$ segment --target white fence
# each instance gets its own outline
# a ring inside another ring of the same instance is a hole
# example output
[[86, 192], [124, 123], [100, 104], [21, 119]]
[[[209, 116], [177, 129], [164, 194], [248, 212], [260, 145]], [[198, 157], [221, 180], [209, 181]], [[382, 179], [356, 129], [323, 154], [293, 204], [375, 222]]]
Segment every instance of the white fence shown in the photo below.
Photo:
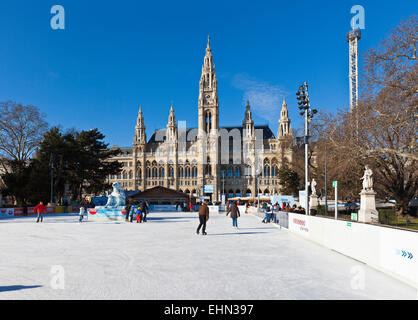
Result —
[[289, 213], [289, 230], [305, 238], [357, 260], [365, 263], [381, 271], [389, 274], [413, 286], [418, 287], [418, 232], [395, 229], [374, 225], [323, 218], [292, 213]]

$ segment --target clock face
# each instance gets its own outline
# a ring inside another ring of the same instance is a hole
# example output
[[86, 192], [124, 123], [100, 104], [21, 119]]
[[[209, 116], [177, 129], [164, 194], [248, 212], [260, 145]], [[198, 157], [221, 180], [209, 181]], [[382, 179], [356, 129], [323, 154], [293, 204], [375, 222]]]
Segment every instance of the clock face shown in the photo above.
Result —
[[206, 97], [208, 100], [211, 96], [210, 95], [206, 95]]

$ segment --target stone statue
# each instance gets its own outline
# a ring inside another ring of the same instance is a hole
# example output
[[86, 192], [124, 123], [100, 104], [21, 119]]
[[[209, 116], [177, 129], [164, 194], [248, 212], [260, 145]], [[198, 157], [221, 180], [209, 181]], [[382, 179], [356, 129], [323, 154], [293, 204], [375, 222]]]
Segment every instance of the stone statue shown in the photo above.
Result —
[[369, 167], [370, 166], [366, 165], [363, 177], [361, 178], [363, 181], [363, 189], [364, 191], [373, 190], [373, 183], [372, 176], [373, 172], [372, 171]]
[[312, 196], [317, 196], [316, 191], [316, 187], [317, 183], [316, 183], [315, 179], [312, 179], [311, 186], [312, 195], [311, 193]]
[[111, 194], [108, 197], [107, 204], [106, 202], [105, 208], [115, 208], [123, 206], [125, 206], [125, 194], [122, 188], [122, 186], [120, 182], [115, 182], [111, 185], [113, 186], [113, 190]]

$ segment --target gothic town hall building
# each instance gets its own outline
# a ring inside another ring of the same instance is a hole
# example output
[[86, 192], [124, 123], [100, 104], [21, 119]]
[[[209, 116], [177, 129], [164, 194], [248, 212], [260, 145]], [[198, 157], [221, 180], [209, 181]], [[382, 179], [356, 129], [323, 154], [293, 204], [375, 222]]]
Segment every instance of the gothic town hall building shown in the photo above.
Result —
[[109, 182], [120, 182], [125, 190], [137, 190], [142, 191], [159, 185], [197, 196], [209, 196], [212, 201], [220, 201], [222, 194], [226, 197], [267, 195], [280, 194], [280, 187], [277, 176], [278, 168], [285, 162], [292, 163], [292, 152], [288, 142], [293, 140], [286, 102], [282, 104], [278, 131], [276, 137], [267, 125], [255, 126], [252, 117], [250, 101], [243, 112], [243, 124], [235, 127], [219, 127], [220, 112], [217, 81], [209, 39], [208, 40], [199, 86], [198, 109], [198, 128], [183, 128], [176, 123], [174, 108], [170, 109], [166, 129], [156, 130], [148, 141], [145, 131], [145, 121], [140, 107], [132, 147], [120, 148], [122, 153], [111, 160], [122, 162], [124, 166], [121, 174], [109, 176]]

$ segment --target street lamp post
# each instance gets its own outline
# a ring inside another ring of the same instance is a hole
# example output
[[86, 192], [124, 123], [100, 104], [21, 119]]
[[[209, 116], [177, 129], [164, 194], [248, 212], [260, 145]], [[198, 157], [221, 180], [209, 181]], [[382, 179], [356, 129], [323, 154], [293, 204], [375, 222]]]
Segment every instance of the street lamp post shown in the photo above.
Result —
[[327, 194], [327, 150], [325, 145], [325, 148], [325, 179], [325, 215], [329, 214], [328, 213], [328, 209]]
[[54, 155], [55, 154], [51, 153], [50, 158], [50, 175], [51, 181], [50, 196], [50, 200], [51, 206], [53, 203], [53, 177], [54, 161]]
[[256, 177], [257, 185], [257, 190], [256, 188], [257, 193], [258, 203], [257, 208], [257, 212], [260, 212], [260, 191], [259, 193], [260, 185], [260, 181], [261, 173], [258, 173]]
[[309, 98], [308, 90], [308, 86], [307, 82], [303, 82], [305, 83], [299, 87], [299, 91], [296, 93], [299, 107], [300, 111], [301, 109], [300, 115], [304, 116], [305, 120], [305, 133], [304, 137], [305, 151], [305, 202], [306, 214], [309, 215], [309, 199], [308, 195], [309, 177], [309, 163], [308, 159], [309, 143], [309, 124], [314, 115], [318, 111], [315, 109], [311, 109]]

